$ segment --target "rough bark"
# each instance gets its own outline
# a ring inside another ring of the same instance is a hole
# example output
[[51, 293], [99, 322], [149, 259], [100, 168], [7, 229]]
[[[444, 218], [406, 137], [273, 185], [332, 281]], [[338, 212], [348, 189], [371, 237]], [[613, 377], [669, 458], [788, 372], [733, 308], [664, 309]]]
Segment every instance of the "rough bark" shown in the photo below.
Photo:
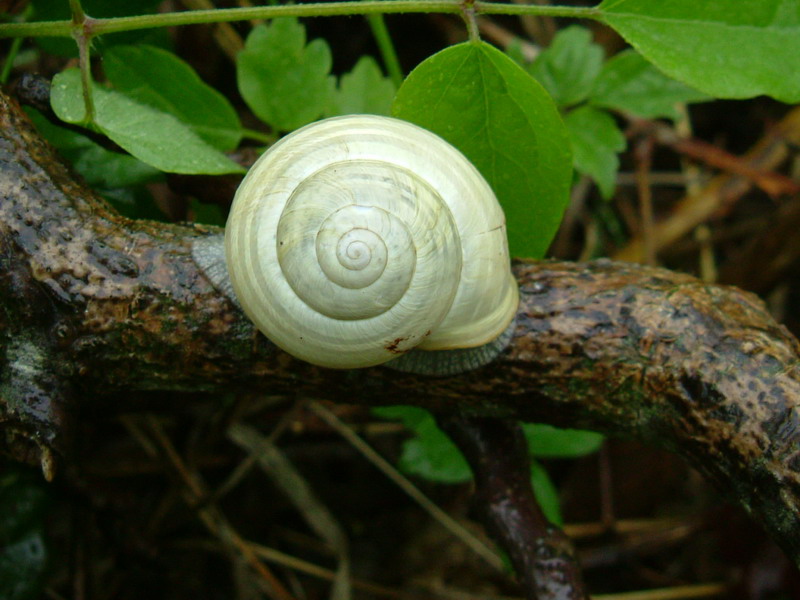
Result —
[[443, 413], [457, 409], [472, 415], [534, 420], [634, 437], [678, 451], [729, 496], [755, 515], [796, 562], [800, 560], [798, 399], [800, 395], [797, 341], [771, 318], [758, 298], [735, 288], [707, 285], [687, 275], [624, 263], [517, 262], [514, 266], [522, 296], [514, 342], [496, 363], [463, 376], [432, 379], [403, 374], [384, 368], [337, 372], [305, 364], [274, 348], [206, 279], [191, 259], [191, 244], [199, 236], [220, 234], [218, 230], [196, 226], [130, 221], [118, 216], [69, 172], [39, 138], [15, 102], [0, 94], [0, 401], [0, 420], [8, 452], [28, 461], [49, 460], [51, 450], [62, 452], [69, 448], [69, 417], [80, 403], [114, 403], [120, 390], [230, 390], [234, 387], [306, 394], [347, 403], [412, 403]]

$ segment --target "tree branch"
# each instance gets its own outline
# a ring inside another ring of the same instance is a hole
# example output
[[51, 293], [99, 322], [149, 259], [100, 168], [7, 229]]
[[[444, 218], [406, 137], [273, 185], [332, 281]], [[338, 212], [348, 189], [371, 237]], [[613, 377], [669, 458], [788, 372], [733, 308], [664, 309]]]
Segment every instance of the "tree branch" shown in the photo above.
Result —
[[472, 468], [477, 504], [490, 531], [508, 552], [530, 600], [588, 600], [572, 543], [563, 531], [548, 521], [535, 496], [531, 486], [530, 465], [527, 443], [518, 422], [488, 417], [465, 417], [458, 413], [439, 416], [438, 423], [464, 454]]
[[489, 366], [462, 376], [430, 379], [379, 368], [350, 371], [330, 371], [290, 358], [257, 333], [236, 307], [214, 289], [192, 260], [191, 245], [199, 236], [220, 235], [219, 229], [126, 220], [110, 210], [100, 198], [80, 184], [39, 137], [14, 101], [0, 94], [0, 420], [8, 451], [27, 461], [47, 459], [49, 451], [69, 448], [69, 417], [81, 403], [114, 404], [119, 390], [229, 390], [236, 387], [305, 394], [350, 403], [416, 404], [443, 413], [533, 420], [638, 438], [679, 452], [730, 497], [756, 516], [796, 563], [800, 558], [800, 463], [798, 342], [773, 321], [758, 298], [735, 288], [707, 285], [687, 275], [624, 263], [517, 262], [514, 266], [522, 296], [514, 342], [501, 358]]

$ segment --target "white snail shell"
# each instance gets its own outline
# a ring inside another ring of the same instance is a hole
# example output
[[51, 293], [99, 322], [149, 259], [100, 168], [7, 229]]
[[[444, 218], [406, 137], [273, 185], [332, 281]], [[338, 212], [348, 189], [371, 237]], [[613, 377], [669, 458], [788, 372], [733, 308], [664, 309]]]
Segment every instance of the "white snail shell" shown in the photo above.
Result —
[[233, 290], [246, 314], [269, 339], [295, 357], [326, 367], [351, 368], [382, 364], [413, 348], [436, 350], [482, 346], [506, 331], [518, 307], [518, 290], [510, 270], [504, 215], [489, 185], [461, 153], [433, 133], [403, 121], [369, 114], [331, 118], [307, 126], [279, 140], [253, 165], [236, 193], [225, 232], [226, 264]]

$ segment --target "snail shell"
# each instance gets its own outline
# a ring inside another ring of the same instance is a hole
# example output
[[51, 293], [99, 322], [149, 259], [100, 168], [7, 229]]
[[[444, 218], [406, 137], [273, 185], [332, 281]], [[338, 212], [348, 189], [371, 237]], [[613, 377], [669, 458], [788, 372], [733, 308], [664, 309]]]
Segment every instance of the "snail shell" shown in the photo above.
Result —
[[321, 366], [343, 368], [372, 366], [394, 359], [412, 349], [439, 350], [489, 346], [508, 329], [518, 306], [518, 289], [510, 271], [504, 215], [489, 185], [461, 153], [433, 133], [401, 120], [367, 115], [330, 118], [304, 127], [278, 141], [251, 168], [236, 193], [225, 232], [225, 259], [232, 289], [245, 313], [270, 340], [296, 357]]

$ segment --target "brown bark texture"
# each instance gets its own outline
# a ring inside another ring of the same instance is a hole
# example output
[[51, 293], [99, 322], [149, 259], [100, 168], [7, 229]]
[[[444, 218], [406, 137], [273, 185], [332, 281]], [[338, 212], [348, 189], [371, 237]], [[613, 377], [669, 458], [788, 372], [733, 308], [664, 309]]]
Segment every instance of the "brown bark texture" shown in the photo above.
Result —
[[798, 341], [772, 319], [759, 299], [736, 288], [704, 284], [693, 277], [660, 269], [604, 260], [588, 263], [518, 261], [513, 266], [522, 292], [515, 337], [507, 351], [490, 366], [459, 376], [434, 379], [404, 374], [382, 367], [348, 371], [325, 370], [291, 358], [255, 331], [242, 313], [213, 287], [191, 258], [192, 242], [201, 236], [221, 235], [217, 228], [133, 221], [121, 217], [76, 179], [39, 137], [17, 103], [0, 93], [0, 423], [6, 452], [29, 462], [42, 462], [47, 472], [54, 457], [68, 455], [70, 420], [87, 404], [113, 408], [122, 391], [260, 389], [270, 393], [301, 393], [338, 402], [370, 404], [415, 404], [438, 412], [539, 421], [637, 438], [679, 452], [730, 498], [755, 515], [794, 561], [800, 561], [800, 462]]

